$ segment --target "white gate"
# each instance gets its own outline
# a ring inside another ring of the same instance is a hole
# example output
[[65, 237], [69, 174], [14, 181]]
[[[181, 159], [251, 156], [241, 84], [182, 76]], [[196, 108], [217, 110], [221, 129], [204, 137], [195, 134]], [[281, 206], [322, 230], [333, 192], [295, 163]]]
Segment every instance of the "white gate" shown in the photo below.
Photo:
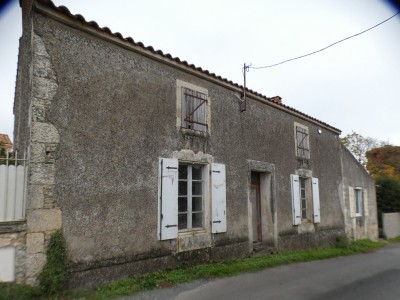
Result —
[[26, 167], [25, 165], [26, 161], [25, 156], [23, 159], [19, 159], [16, 151], [14, 155], [7, 152], [4, 156], [0, 156], [0, 222], [23, 220], [25, 215], [26, 173]]

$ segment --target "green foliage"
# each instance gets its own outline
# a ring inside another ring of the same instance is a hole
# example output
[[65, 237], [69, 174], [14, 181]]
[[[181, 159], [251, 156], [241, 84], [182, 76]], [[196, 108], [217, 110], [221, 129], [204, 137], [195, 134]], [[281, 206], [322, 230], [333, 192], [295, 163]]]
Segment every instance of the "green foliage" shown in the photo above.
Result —
[[384, 146], [388, 142], [379, 141], [373, 138], [369, 137], [365, 137], [353, 131], [349, 134], [348, 134], [340, 139], [341, 141], [346, 147], [365, 168], [367, 164], [366, 152], [374, 148]]
[[382, 227], [382, 213], [400, 212], [400, 181], [395, 179], [383, 177], [376, 180], [376, 187], [377, 203], [378, 217], [379, 227]]
[[67, 256], [65, 242], [61, 231], [57, 231], [51, 236], [46, 254], [47, 256], [47, 260], [45, 265], [40, 275], [39, 276], [40, 286], [43, 292], [48, 295], [53, 295], [58, 292], [61, 291], [67, 279]]
[[389, 242], [400, 243], [400, 236], [397, 237], [388, 239]]
[[39, 299], [41, 296], [41, 291], [39, 288], [26, 285], [18, 285], [0, 282], [0, 300], [20, 300]]
[[400, 181], [400, 146], [393, 146], [387, 145], [387, 146], [376, 148], [371, 150], [366, 153], [367, 159], [368, 159], [367, 168], [369, 172], [375, 179], [382, 178], [388, 178], [395, 179]]
[[351, 242], [349, 238], [344, 234], [343, 234], [336, 236], [336, 245], [334, 245], [338, 248], [341, 248], [346, 249], [350, 248], [351, 244]]

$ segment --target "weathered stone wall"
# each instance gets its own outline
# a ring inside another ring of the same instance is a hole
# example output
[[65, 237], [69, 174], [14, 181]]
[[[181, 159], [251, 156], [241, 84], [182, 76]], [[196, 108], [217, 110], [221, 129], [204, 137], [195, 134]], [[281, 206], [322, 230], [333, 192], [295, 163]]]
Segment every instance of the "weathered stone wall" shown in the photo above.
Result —
[[[358, 162], [350, 152], [342, 144], [341, 148], [342, 180], [339, 186], [341, 193], [340, 200], [344, 216], [345, 230], [347, 236], [353, 239], [357, 239], [368, 238], [374, 240], [378, 239], [378, 229], [377, 208], [376, 199], [375, 182], [369, 175], [362, 165], [358, 163]], [[367, 201], [367, 207], [362, 209], [363, 211], [361, 216], [351, 215], [350, 204], [351, 206], [350, 199], [351, 195], [349, 194], [355, 187], [359, 187], [363, 189], [363, 206], [365, 205], [365, 201]], [[366, 211], [368, 215], [364, 215]]]
[[46, 257], [45, 252], [47, 243], [52, 233], [56, 230], [62, 228], [62, 218], [60, 209], [54, 204], [53, 194], [55, 182], [55, 153], [59, 140], [59, 135], [57, 130], [50, 122], [48, 116], [52, 100], [57, 92], [57, 81], [50, 57], [41, 38], [35, 33], [33, 33], [33, 43], [32, 84], [32, 89], [30, 111], [30, 128], [29, 161], [28, 192], [27, 196], [26, 211], [27, 226], [26, 245], [27, 256], [26, 259], [26, 282], [30, 284], [37, 284], [37, 277], [46, 261]]
[[382, 221], [383, 233], [385, 237], [386, 238], [390, 238], [399, 237], [400, 235], [400, 213], [383, 213], [382, 216]]

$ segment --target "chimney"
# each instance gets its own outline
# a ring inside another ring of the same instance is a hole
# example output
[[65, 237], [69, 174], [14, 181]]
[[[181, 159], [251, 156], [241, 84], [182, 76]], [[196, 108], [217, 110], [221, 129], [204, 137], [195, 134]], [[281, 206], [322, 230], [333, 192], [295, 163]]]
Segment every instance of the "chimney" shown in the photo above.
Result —
[[273, 100], [272, 101], [278, 104], [282, 104], [282, 98], [279, 96], [275, 96], [269, 99]]
[[19, 0], [19, 3], [22, 10], [22, 21], [24, 27], [28, 22], [28, 20], [30, 16], [30, 14], [34, 0]]

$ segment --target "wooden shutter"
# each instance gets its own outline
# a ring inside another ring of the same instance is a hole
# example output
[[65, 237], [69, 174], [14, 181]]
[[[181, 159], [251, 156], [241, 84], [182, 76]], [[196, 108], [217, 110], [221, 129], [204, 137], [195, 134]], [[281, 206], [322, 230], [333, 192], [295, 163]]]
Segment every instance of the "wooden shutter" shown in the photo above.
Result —
[[364, 212], [364, 216], [369, 216], [369, 212], [368, 201], [369, 200], [368, 197], [368, 191], [367, 189], [363, 189], [363, 194], [362, 196], [363, 200]]
[[226, 173], [224, 164], [220, 164], [212, 163], [211, 166], [211, 180], [212, 214], [212, 233], [217, 233], [226, 232]]
[[355, 195], [354, 188], [351, 186], [348, 187], [349, 197], [349, 207], [350, 217], [353, 218], [356, 216], [355, 209]]
[[291, 174], [291, 185], [292, 199], [293, 219], [293, 225], [297, 225], [301, 223], [301, 216], [300, 197], [299, 176], [297, 175]]
[[318, 178], [312, 178], [312, 188], [313, 206], [313, 211], [314, 223], [320, 223], [320, 208], [319, 189], [319, 183]]
[[177, 205], [178, 191], [178, 159], [159, 158], [159, 173], [158, 180], [159, 184], [158, 193], [159, 200], [158, 219], [158, 240], [164, 240], [177, 238], [178, 232], [178, 209]]

